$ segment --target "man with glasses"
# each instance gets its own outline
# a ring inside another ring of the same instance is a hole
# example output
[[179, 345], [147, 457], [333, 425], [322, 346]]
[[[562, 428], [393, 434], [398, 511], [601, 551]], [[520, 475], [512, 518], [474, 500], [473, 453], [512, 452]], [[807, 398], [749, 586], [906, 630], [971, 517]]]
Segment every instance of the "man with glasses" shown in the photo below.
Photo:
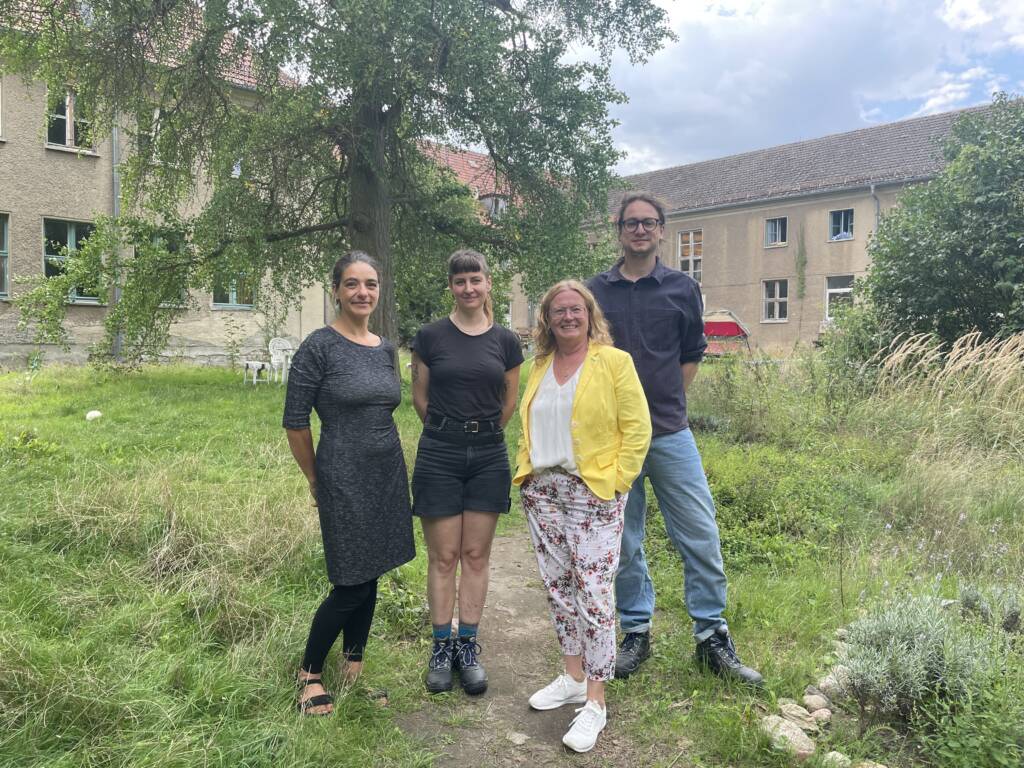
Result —
[[684, 600], [693, 621], [697, 661], [718, 675], [757, 685], [763, 677], [738, 659], [725, 619], [726, 584], [714, 504], [687, 419], [686, 391], [695, 376], [707, 344], [703, 333], [701, 287], [688, 275], [665, 266], [657, 256], [664, 233], [665, 215], [663, 203], [647, 192], [631, 192], [622, 197], [616, 221], [623, 256], [611, 269], [592, 278], [588, 283], [610, 323], [616, 346], [631, 353], [647, 398], [652, 419], [653, 437], [641, 474], [634, 482], [627, 501], [616, 592], [620, 623], [624, 636], [616, 661], [615, 678], [628, 678], [650, 655], [650, 632], [656, 597], [643, 550], [646, 506], [644, 479], [649, 477], [664, 518], [666, 531], [684, 561]]

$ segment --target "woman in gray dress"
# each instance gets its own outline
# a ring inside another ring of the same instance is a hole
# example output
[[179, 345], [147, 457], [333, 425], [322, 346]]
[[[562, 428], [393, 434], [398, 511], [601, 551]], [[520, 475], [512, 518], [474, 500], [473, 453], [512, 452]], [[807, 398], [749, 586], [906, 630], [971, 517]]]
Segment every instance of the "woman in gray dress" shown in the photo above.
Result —
[[[401, 402], [401, 390], [392, 343], [370, 332], [368, 323], [379, 299], [379, 270], [373, 258], [355, 250], [337, 261], [332, 274], [333, 294], [338, 310], [335, 321], [307, 336], [293, 357], [290, 370], [283, 422], [293, 456], [308, 481], [313, 504], [318, 507], [328, 575], [333, 588], [315, 613], [298, 679], [300, 687], [298, 709], [302, 714], [325, 715], [333, 711], [332, 699], [320, 682], [323, 664], [334, 641], [342, 634], [346, 681], [354, 680], [359, 675], [375, 606], [378, 576], [415, 558], [406, 466], [393, 412]], [[321, 420], [321, 436], [314, 454], [309, 415], [314, 408]]]

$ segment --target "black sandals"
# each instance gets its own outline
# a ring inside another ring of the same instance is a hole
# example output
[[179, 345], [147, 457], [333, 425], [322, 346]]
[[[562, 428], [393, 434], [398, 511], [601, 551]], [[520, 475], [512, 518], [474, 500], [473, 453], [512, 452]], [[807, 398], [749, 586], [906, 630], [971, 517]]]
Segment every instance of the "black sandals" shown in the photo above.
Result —
[[325, 693], [312, 696], [306, 699], [301, 699], [301, 691], [309, 685], [318, 684], [322, 685], [321, 677], [296, 680], [300, 694], [300, 698], [296, 705], [299, 713], [304, 716], [325, 716], [333, 713], [333, 709], [328, 712], [309, 712], [308, 710], [315, 707], [333, 704], [333, 697], [329, 694]]

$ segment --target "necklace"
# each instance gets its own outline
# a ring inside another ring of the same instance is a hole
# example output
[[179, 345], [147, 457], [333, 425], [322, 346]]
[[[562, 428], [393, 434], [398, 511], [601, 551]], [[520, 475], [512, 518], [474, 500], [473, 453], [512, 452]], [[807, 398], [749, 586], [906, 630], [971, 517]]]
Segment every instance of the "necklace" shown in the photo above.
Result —
[[456, 314], [452, 313], [449, 318], [453, 325], [464, 334], [473, 336], [477, 336], [487, 332], [491, 328], [491, 324], [487, 319], [486, 315], [481, 314], [482, 323], [477, 326], [462, 325], [456, 318]]
[[561, 386], [572, 377], [582, 364], [587, 352], [588, 346], [583, 344], [579, 349], [566, 354], [559, 353], [556, 349], [554, 356], [552, 365], [555, 378], [557, 383]]

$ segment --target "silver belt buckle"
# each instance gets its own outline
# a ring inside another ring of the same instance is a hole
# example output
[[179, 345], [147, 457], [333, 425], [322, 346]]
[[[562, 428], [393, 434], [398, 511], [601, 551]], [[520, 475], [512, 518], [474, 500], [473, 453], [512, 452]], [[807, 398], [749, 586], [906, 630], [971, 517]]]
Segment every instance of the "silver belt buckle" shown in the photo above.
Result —
[[469, 433], [479, 433], [479, 421], [469, 421], [464, 423], [464, 432]]

